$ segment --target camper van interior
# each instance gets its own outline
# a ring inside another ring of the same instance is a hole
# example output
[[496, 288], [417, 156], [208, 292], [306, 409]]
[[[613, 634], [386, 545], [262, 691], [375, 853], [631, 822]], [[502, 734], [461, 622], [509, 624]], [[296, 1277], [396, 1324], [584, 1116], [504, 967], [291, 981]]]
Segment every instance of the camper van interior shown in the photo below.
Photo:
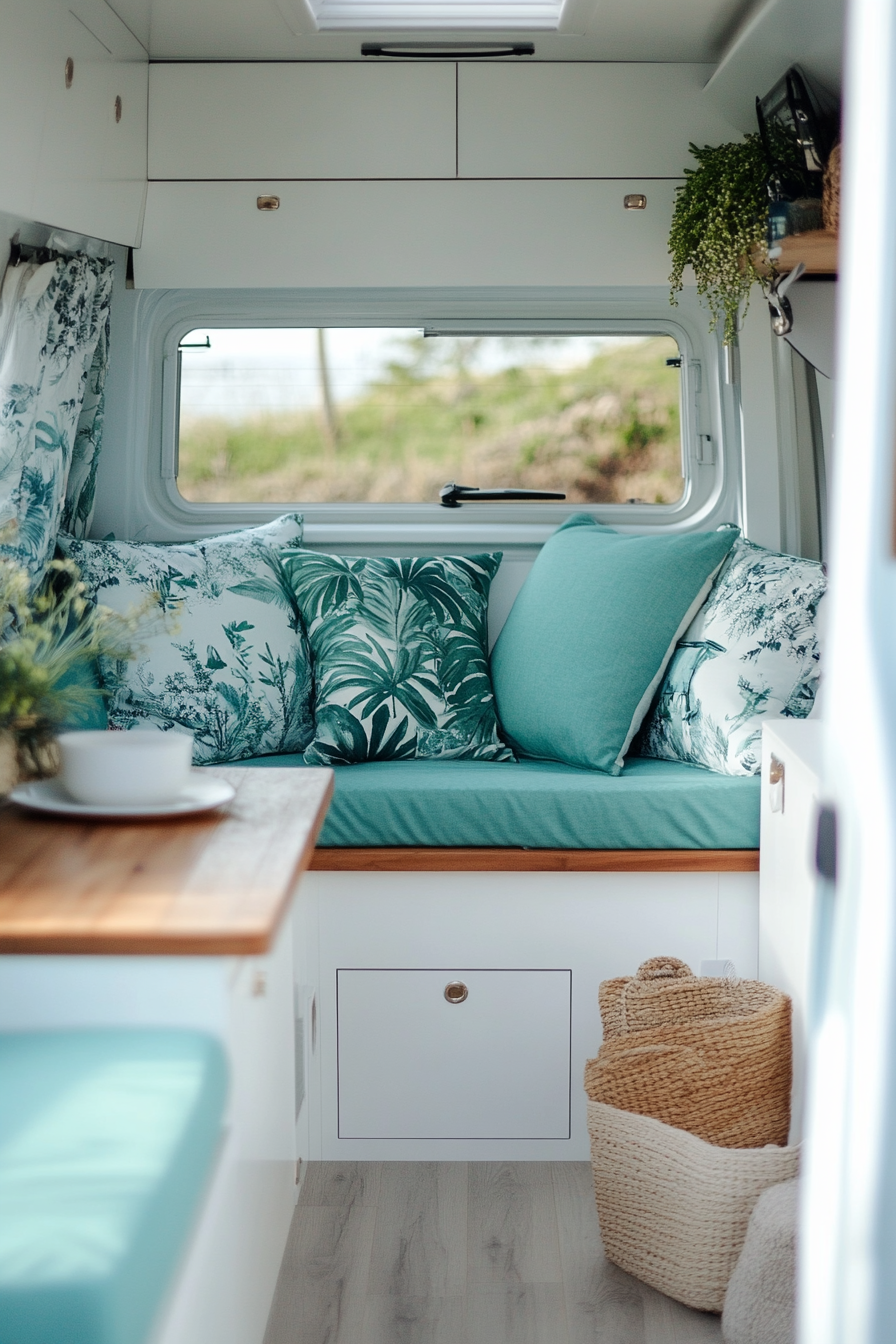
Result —
[[883, 1344], [896, 1334], [896, 943], [894, 364], [896, 357], [896, 6], [883, 0], [0, 0], [0, 1344]]

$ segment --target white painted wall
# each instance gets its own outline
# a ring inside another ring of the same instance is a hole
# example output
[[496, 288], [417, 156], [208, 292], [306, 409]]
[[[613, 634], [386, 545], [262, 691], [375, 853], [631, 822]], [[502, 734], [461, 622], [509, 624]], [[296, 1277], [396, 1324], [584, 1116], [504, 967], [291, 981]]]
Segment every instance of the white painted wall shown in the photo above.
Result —
[[775, 393], [775, 343], [778, 339], [771, 330], [767, 307], [760, 294], [755, 292], [739, 336], [739, 358], [744, 509], [744, 530], [749, 538], [760, 545], [779, 551], [782, 542], [781, 495], [779, 476], [779, 432]]

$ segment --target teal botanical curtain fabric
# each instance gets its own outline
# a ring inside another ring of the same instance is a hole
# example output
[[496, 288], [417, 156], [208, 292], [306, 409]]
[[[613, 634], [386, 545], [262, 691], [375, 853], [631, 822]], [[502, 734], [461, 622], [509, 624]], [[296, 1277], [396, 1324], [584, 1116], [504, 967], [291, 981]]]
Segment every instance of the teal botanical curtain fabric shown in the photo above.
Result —
[[331, 765], [380, 760], [456, 758], [501, 761], [515, 758], [499, 737], [488, 665], [486, 621], [489, 585], [500, 564], [501, 554], [414, 558], [349, 558], [293, 550], [282, 557], [307, 628], [315, 667], [315, 737], [305, 756], [309, 763]]
[[109, 695], [108, 716], [111, 728], [189, 729], [195, 735], [194, 763], [207, 764], [269, 754], [302, 751], [312, 738], [311, 673], [308, 649], [296, 600], [278, 557], [278, 547], [301, 545], [301, 518], [289, 515], [265, 526], [188, 545], [162, 545], [60, 538], [60, 548], [78, 564], [91, 598], [121, 613], [142, 606], [149, 614], [136, 659], [127, 663], [100, 659], [100, 679]]
[[76, 537], [87, 537], [94, 513], [97, 471], [102, 444], [105, 410], [105, 383], [109, 360], [109, 309], [99, 332], [95, 351], [88, 373], [85, 392], [76, 432], [63, 510], [61, 526], [65, 532]]
[[[98, 345], [107, 328], [112, 281], [112, 262], [78, 255], [42, 262], [21, 260], [7, 268], [0, 291], [0, 554], [19, 563], [37, 579], [53, 553], [63, 510], [84, 397]], [[92, 489], [93, 466], [78, 487]], [[93, 384], [101, 387], [100, 368], [96, 369]], [[93, 435], [102, 424], [94, 418]]]
[[761, 732], [763, 719], [779, 717], [805, 718], [812, 709], [818, 684], [820, 658], [815, 619], [825, 591], [825, 577], [820, 563], [775, 553], [740, 538], [718, 576], [706, 602], [679, 642], [642, 733], [639, 748], [643, 755], [697, 764], [724, 774], [747, 775], [758, 773], [761, 765]]

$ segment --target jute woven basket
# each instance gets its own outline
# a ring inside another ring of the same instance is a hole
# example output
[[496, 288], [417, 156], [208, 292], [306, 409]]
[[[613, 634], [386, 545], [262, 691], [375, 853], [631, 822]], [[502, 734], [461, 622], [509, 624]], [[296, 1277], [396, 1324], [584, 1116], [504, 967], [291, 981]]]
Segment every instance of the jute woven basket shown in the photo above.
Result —
[[824, 227], [831, 232], [839, 233], [841, 166], [841, 148], [839, 143], [832, 148], [824, 171], [823, 182], [823, 194], [822, 198]]
[[605, 1255], [623, 1270], [692, 1308], [721, 1313], [728, 1282], [742, 1249], [751, 1212], [762, 1191], [798, 1175], [798, 1148], [776, 1147], [741, 1149], [721, 1148], [658, 1121], [595, 1102], [587, 1102], [596, 1203]]
[[655, 958], [643, 963], [635, 977], [604, 981], [600, 987], [600, 1005], [605, 1037], [597, 1057], [585, 1063], [585, 1088], [590, 1100], [659, 1120], [718, 1146], [741, 1149], [786, 1144], [789, 1129], [792, 1059], [790, 999], [784, 994], [759, 982], [694, 976], [685, 964], [673, 958]]

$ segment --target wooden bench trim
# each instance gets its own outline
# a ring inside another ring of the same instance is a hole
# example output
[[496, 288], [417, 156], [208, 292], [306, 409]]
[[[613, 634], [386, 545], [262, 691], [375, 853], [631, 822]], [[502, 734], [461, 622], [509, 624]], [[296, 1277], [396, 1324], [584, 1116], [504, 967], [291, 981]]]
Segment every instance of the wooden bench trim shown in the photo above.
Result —
[[590, 850], [448, 847], [363, 847], [351, 848], [317, 847], [310, 865], [312, 871], [375, 872], [505, 872], [759, 872], [759, 850]]

